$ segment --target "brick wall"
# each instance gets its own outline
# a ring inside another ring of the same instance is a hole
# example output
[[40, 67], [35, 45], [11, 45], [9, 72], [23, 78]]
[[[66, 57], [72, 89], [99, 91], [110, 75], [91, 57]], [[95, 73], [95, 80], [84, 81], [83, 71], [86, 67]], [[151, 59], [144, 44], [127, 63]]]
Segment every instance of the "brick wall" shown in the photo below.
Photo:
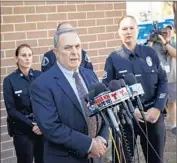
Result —
[[[40, 69], [41, 59], [44, 53], [53, 47], [53, 34], [58, 23], [67, 20], [78, 30], [82, 43], [83, 48], [87, 51], [94, 66], [95, 71], [100, 78], [103, 74], [103, 70], [106, 57], [111, 51], [120, 46], [120, 40], [117, 31], [117, 22], [126, 12], [126, 6], [125, 2], [44, 2], [1, 2], [1, 97], [2, 97], [2, 84], [4, 77], [16, 69], [14, 57], [14, 53], [17, 46], [22, 43], [27, 43], [32, 47], [34, 54], [34, 61], [33, 68]], [[7, 135], [6, 124], [6, 114], [3, 99], [1, 98], [1, 157], [2, 163], [16, 162], [12, 139]]]

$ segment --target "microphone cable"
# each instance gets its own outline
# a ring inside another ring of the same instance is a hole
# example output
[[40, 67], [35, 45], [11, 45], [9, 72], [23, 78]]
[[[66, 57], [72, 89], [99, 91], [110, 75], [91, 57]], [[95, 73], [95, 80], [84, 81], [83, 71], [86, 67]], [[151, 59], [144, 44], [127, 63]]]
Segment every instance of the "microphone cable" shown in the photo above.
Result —
[[[148, 145], [150, 145], [155, 154], [158, 158], [161, 163], [163, 163], [163, 162], [157, 152], [154, 148], [149, 139], [143, 130], [139, 123], [136, 119], [135, 117], [135, 121], [143, 134], [148, 142]], [[147, 150], [147, 152], [148, 152], [148, 151]]]
[[[120, 162], [118, 163], [122, 163], [120, 161], [119, 153], [116, 145], [115, 140], [113, 136], [110, 128], [109, 127], [109, 131], [111, 138], [111, 139], [113, 143], [113, 145], [115, 149], [118, 161]], [[100, 113], [106, 124], [110, 126], [108, 121], [103, 113], [104, 112], [100, 112]], [[119, 140], [121, 143], [120, 139]], [[111, 124], [111, 126], [112, 126], [112, 125]]]

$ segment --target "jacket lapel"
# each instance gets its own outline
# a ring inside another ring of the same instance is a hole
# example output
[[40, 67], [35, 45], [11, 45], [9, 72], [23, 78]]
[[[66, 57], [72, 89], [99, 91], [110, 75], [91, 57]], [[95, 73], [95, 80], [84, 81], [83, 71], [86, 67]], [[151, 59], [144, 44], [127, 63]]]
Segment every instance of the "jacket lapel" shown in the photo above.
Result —
[[54, 68], [53, 74], [59, 87], [63, 90], [73, 103], [79, 111], [83, 116], [87, 124], [87, 121], [86, 120], [80, 104], [77, 98], [77, 97], [74, 92], [71, 86], [66, 78], [56, 63], [53, 68]]

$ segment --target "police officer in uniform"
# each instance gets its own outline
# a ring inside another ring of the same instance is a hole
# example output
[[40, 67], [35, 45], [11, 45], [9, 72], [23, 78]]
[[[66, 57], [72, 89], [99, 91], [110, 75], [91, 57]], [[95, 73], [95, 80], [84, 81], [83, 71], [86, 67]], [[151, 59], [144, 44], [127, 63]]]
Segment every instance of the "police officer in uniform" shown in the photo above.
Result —
[[8, 116], [7, 120], [8, 126], [9, 136], [13, 137], [13, 141], [16, 153], [18, 163], [33, 163], [33, 156], [36, 163], [43, 163], [43, 137], [41, 132], [38, 126], [35, 121], [35, 117], [33, 115], [31, 103], [30, 98], [30, 91], [31, 83], [42, 73], [39, 71], [31, 69], [32, 59], [32, 50], [29, 45], [25, 44], [21, 44], [16, 50], [15, 56], [16, 58], [18, 69], [13, 72], [4, 79], [3, 86], [3, 92], [5, 104]]
[[[41, 65], [41, 69], [43, 73], [44, 72], [46, 71], [56, 63], [56, 56], [53, 50], [49, 50], [51, 51], [46, 52], [43, 57]], [[82, 49], [82, 60], [80, 66], [84, 67], [85, 68], [89, 68], [87, 69], [93, 70], [93, 66], [87, 54], [87, 52]], [[68, 22], [63, 22], [59, 24], [57, 28], [57, 30], [62, 29], [73, 28], [71, 24]], [[58, 40], [54, 40], [54, 46], [55, 44], [57, 41]]]
[[[106, 60], [104, 77], [103, 78], [103, 84], [104, 82], [107, 86], [111, 80], [123, 78], [127, 73], [133, 73], [137, 80], [137, 82], [142, 84], [145, 94], [141, 97], [141, 101], [143, 105], [146, 118], [147, 122], [148, 138], [156, 152], [148, 145], [148, 152], [147, 149], [147, 141], [145, 137], [142, 133], [138, 125], [134, 122], [135, 137], [140, 136], [140, 140], [144, 155], [147, 163], [162, 163], [165, 143], [165, 129], [164, 118], [162, 113], [165, 107], [167, 100], [167, 77], [166, 73], [162, 68], [157, 54], [152, 48], [142, 45], [137, 45], [136, 41], [138, 30], [137, 24], [135, 18], [132, 16], [125, 16], [121, 18], [118, 24], [118, 29], [120, 37], [122, 41], [122, 47], [118, 50], [113, 51]], [[134, 152], [132, 140], [132, 133], [129, 126], [126, 123], [123, 127], [126, 135], [126, 138], [129, 144], [129, 149], [128, 151], [124, 145], [124, 150], [126, 157], [126, 162], [128, 163], [132, 162]], [[138, 120], [141, 120], [139, 123], [146, 134], [145, 127], [145, 123], [142, 122], [142, 118], [140, 112], [136, 110], [136, 116]]]
[[[41, 69], [43, 73], [44, 72], [46, 71], [55, 64], [56, 60], [56, 56], [54, 52], [52, 51], [54, 50], [49, 50], [51, 51], [46, 52], [43, 57], [41, 65]], [[86, 50], [85, 52], [82, 48], [82, 60], [80, 66], [84, 67], [85, 68], [89, 68], [87, 69], [93, 70], [93, 66], [86, 52]]]

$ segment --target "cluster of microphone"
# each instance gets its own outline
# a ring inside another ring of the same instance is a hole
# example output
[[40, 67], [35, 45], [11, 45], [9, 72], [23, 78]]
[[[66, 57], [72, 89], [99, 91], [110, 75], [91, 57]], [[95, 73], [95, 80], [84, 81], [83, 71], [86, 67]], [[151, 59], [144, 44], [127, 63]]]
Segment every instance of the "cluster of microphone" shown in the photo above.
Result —
[[[136, 78], [133, 74], [129, 73], [123, 78], [125, 79], [114, 80], [110, 81], [110, 82], [107, 88], [103, 83], [98, 83], [94, 84], [89, 87], [89, 91], [86, 97], [85, 96], [86, 101], [90, 103], [90, 107], [89, 108], [91, 112], [90, 116], [94, 116], [99, 113], [103, 112], [107, 114], [110, 122], [111, 122], [111, 124], [118, 133], [119, 135], [121, 134], [119, 128], [119, 126], [120, 122], [124, 124], [127, 123], [132, 126], [132, 118], [135, 118], [134, 114], [135, 110], [135, 108], [131, 101], [134, 101], [137, 105], [137, 107], [140, 111], [142, 114], [143, 108], [140, 98], [144, 93], [144, 91], [141, 84], [137, 82]], [[115, 116], [119, 113], [121, 113], [121, 115], [122, 119], [120, 120]]]

